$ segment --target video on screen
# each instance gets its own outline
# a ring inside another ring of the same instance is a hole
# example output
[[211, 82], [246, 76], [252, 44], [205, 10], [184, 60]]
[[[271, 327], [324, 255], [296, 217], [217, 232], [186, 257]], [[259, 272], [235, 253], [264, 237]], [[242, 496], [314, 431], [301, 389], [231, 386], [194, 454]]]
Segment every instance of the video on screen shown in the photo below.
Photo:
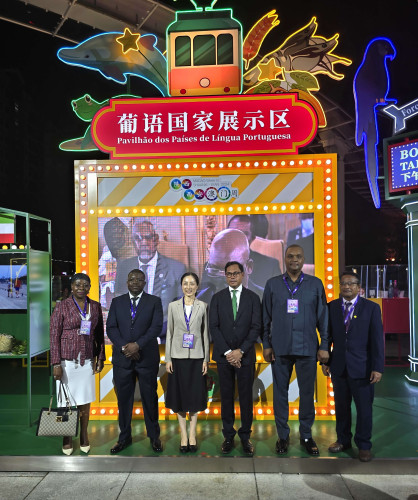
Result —
[[4, 310], [25, 309], [27, 308], [27, 260], [25, 255], [23, 258], [22, 254], [16, 253], [8, 253], [0, 254], [0, 309]]
[[[287, 246], [297, 243], [304, 249], [305, 259], [304, 273], [314, 274], [314, 221], [312, 213], [297, 214], [259, 214], [155, 217], [119, 217], [98, 219], [100, 300], [106, 317], [112, 298], [127, 293], [127, 275], [133, 269], [141, 269], [146, 275], [145, 292], [159, 296], [162, 300], [165, 322], [167, 316], [168, 304], [182, 296], [180, 279], [184, 272], [193, 271], [199, 276], [200, 284], [196, 297], [209, 304], [213, 294], [226, 286], [224, 267], [227, 262], [235, 260], [243, 264], [245, 273], [243, 284], [262, 298], [266, 280], [284, 272], [284, 254]], [[165, 343], [165, 325], [159, 342]]]

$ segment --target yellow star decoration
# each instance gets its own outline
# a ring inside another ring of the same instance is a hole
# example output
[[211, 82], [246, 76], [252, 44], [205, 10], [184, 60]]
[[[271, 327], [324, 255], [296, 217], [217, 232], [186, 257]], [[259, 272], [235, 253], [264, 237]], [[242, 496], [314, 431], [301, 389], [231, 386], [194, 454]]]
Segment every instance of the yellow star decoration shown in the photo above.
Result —
[[260, 72], [260, 74], [258, 78], [259, 81], [267, 79], [269, 80], [276, 79], [276, 78], [279, 74], [282, 75], [282, 68], [277, 66], [274, 58], [271, 58], [267, 63], [258, 65]]
[[141, 35], [139, 34], [134, 34], [128, 29], [130, 28], [125, 28], [123, 36], [116, 38], [116, 41], [122, 45], [122, 50], [124, 54], [130, 50], [138, 50], [138, 41]]

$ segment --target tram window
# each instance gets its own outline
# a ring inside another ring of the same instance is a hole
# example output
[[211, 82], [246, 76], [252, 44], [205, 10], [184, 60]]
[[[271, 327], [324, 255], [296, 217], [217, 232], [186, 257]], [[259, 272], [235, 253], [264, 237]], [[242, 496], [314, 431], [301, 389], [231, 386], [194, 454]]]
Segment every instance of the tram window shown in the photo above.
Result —
[[231, 34], [220, 34], [217, 39], [217, 64], [233, 64], [233, 38]]
[[186, 36], [178, 36], [175, 40], [175, 64], [177, 67], [186, 66], [191, 66], [191, 42], [190, 37]]
[[195, 66], [206, 65], [216, 65], [216, 48], [215, 37], [212, 35], [196, 35], [193, 40], [193, 61]]

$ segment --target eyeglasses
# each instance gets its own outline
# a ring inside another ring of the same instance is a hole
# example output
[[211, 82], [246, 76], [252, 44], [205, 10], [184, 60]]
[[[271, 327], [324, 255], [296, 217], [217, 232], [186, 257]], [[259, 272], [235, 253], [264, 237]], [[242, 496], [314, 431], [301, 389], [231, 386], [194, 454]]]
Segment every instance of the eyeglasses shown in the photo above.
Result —
[[144, 240], [147, 241], [153, 241], [156, 237], [157, 236], [156, 233], [151, 233], [153, 234], [149, 234], [141, 235], [137, 234], [134, 236], [134, 240], [140, 242]]
[[234, 272], [229, 272], [225, 273], [225, 275], [227, 278], [231, 278], [234, 277], [234, 278], [240, 275], [241, 273], [241, 271], [237, 272], [238, 271]]
[[343, 287], [347, 286], [350, 287], [358, 286], [359, 284], [359, 282], [340, 282], [340, 286]]
[[205, 270], [210, 277], [215, 277], [219, 278], [221, 277], [225, 277], [225, 270], [211, 265], [210, 266], [208, 262], [205, 267]]

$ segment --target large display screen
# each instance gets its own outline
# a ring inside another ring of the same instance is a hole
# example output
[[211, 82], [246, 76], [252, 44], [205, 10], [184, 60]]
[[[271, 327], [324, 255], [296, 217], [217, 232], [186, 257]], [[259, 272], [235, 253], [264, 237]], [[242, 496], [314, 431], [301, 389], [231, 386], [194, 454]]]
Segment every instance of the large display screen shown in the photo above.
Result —
[[[284, 254], [287, 246], [297, 243], [304, 249], [305, 259], [304, 272], [314, 275], [314, 218], [312, 213], [255, 214], [192, 216], [98, 218], [98, 231], [100, 299], [105, 315], [113, 297], [127, 293], [127, 276], [132, 269], [142, 269], [146, 276], [145, 292], [161, 297], [165, 321], [169, 303], [182, 296], [180, 278], [185, 271], [194, 271], [199, 277], [200, 283], [197, 295], [199, 299], [209, 303], [213, 294], [225, 287], [224, 265], [229, 261], [239, 261], [244, 267], [244, 285], [262, 297], [266, 281], [284, 271]], [[160, 340], [165, 343], [165, 325]]]
[[13, 309], [27, 309], [27, 257], [21, 253], [6, 252], [8, 253], [0, 253], [0, 309], [12, 310]]

